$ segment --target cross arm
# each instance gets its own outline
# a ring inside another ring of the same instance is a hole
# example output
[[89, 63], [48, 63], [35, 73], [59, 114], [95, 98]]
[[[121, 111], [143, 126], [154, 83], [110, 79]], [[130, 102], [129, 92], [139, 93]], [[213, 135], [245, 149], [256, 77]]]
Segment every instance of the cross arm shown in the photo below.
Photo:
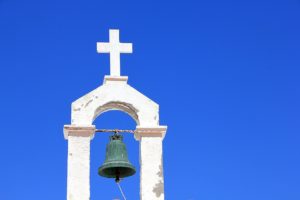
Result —
[[110, 53], [110, 44], [109, 43], [101, 42], [97, 42], [97, 52], [100, 53]]
[[120, 45], [120, 53], [132, 53], [133, 52], [132, 43], [122, 43], [118, 44]]

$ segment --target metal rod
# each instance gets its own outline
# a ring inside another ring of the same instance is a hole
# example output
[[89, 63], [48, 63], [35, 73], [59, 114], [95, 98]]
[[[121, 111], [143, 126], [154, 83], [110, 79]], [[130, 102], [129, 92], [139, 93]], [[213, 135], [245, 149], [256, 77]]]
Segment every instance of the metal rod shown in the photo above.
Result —
[[125, 133], [123, 132], [132, 133], [136, 132], [133, 130], [128, 130], [116, 129], [96, 129], [95, 132], [108, 132], [121, 133], [119, 132]]

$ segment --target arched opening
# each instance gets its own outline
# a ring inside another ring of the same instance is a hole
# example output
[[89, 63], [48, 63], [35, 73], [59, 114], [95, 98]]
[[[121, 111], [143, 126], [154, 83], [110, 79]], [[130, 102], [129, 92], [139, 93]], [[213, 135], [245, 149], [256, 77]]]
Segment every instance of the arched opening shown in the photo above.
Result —
[[[121, 194], [116, 184], [113, 179], [105, 178], [98, 175], [98, 167], [104, 162], [105, 156], [106, 146], [109, 141], [109, 136], [112, 133], [96, 133], [95, 137], [91, 142], [91, 163], [90, 170], [91, 192], [91, 199], [122, 199]], [[126, 145], [129, 158], [130, 162], [135, 166], [136, 170], [136, 174], [121, 181], [121, 185], [127, 198], [130, 199], [139, 199], [139, 181], [140, 176], [139, 155], [139, 144], [134, 138], [132, 133], [123, 133], [124, 139], [123, 141]], [[137, 119], [127, 113], [118, 110], [125, 110], [123, 109], [117, 109], [111, 110], [110, 105], [106, 105], [106, 109], [96, 111], [101, 115], [96, 118], [93, 124], [99, 129], [130, 129], [134, 130], [137, 124]]]
[[99, 107], [95, 110], [94, 117], [93, 121], [100, 115], [105, 112], [112, 110], [119, 110], [124, 112], [131, 116], [135, 121], [136, 123], [136, 125], [138, 125], [140, 124], [139, 119], [137, 113], [138, 111], [134, 106], [127, 103], [119, 102], [109, 102]]

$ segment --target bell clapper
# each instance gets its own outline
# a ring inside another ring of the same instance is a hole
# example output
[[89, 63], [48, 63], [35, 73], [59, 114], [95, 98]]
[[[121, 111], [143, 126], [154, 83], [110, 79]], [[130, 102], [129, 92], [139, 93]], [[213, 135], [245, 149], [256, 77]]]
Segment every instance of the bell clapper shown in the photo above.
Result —
[[120, 182], [120, 177], [118, 175], [115, 179], [115, 182], [118, 183]]
[[118, 183], [120, 182], [120, 171], [118, 170], [116, 170], [116, 175], [115, 182]]

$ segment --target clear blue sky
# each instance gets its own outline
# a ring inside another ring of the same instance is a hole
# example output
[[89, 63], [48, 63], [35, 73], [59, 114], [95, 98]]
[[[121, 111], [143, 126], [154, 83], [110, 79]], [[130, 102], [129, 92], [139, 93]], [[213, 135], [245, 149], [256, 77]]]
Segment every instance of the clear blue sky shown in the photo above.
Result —
[[[300, 0], [262, 0], [244, 1], [240, 0], [184, 1], [127, 1], [29, 0], [25, 1], [0, 0], [0, 89], [1, 93], [0, 184], [0, 200], [60, 200], [66, 197], [67, 142], [63, 137], [63, 125], [70, 123], [70, 103], [100, 85], [104, 75], [109, 74], [109, 56], [96, 54], [96, 41], [108, 41], [108, 28], [120, 28], [121, 41], [133, 43], [134, 54], [122, 56], [122, 74], [129, 76], [129, 84], [160, 104], [161, 124], [170, 126], [164, 144], [165, 200], [300, 200], [300, 123]], [[113, 181], [98, 177], [97, 168], [103, 162], [107, 135], [99, 135], [92, 141], [91, 164], [91, 200], [104, 199], [108, 200], [121, 196]], [[120, 112], [107, 112], [95, 121], [97, 128], [134, 128], [136, 123], [127, 115]], [[139, 199], [139, 173], [122, 182], [128, 200]], [[138, 167], [138, 143], [127, 134], [124, 139], [128, 147], [130, 160]]]

